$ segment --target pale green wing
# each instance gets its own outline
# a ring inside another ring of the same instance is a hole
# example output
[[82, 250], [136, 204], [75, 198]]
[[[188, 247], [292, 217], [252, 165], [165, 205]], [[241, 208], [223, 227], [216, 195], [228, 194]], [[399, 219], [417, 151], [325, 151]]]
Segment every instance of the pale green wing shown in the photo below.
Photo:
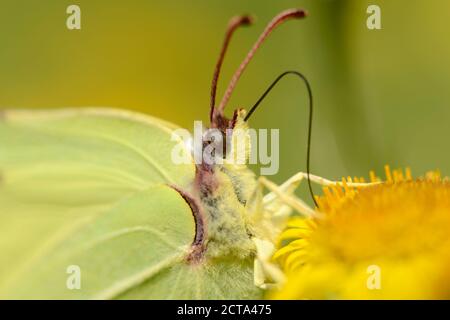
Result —
[[[99, 209], [96, 216], [92, 218], [95, 210], [90, 211], [91, 219], [79, 219], [72, 214], [84, 215], [85, 209], [56, 211], [40, 207], [23, 208], [19, 212], [13, 207], [14, 214], [24, 214], [27, 218], [22, 220], [28, 225], [15, 221], [14, 229], [7, 230], [1, 235], [2, 247], [12, 239], [11, 250], [0, 258], [2, 265], [15, 262], [13, 250], [20, 250], [34, 241], [40, 242], [32, 254], [25, 262], [25, 266], [19, 273], [11, 274], [2, 287], [0, 298], [38, 299], [59, 299], [114, 298], [152, 279], [156, 275], [183, 263], [195, 234], [195, 225], [191, 210], [182, 197], [172, 188], [163, 185], [136, 192], [117, 202]], [[74, 276], [79, 276], [79, 290], [74, 285]], [[31, 218], [26, 209], [38, 215]], [[72, 267], [80, 268], [74, 274]], [[42, 215], [44, 222], [38, 221]], [[65, 223], [73, 220], [73, 225]], [[12, 207], [6, 206], [7, 212]], [[160, 299], [165, 297], [157, 294]], [[6, 223], [10, 228], [12, 223]]]
[[[75, 223], [61, 227], [66, 215], [70, 217], [73, 213], [85, 214], [85, 209], [50, 210], [43, 206], [22, 206], [20, 213], [16, 208], [12, 208], [12, 212], [25, 215], [25, 219], [18, 219], [15, 223], [7, 222], [2, 227], [2, 246], [6, 245], [12, 250], [2, 251], [1, 264], [6, 265], [14, 262], [16, 254], [44, 235], [51, 234], [26, 261], [26, 268], [22, 268], [21, 272], [12, 273], [0, 289], [0, 298], [39, 299], [237, 299], [261, 298], [261, 292], [253, 284], [253, 264], [251, 260], [227, 259], [209, 260], [205, 263], [188, 264], [185, 260], [194, 237], [195, 227], [191, 210], [182, 197], [173, 189], [166, 186], [155, 186], [131, 195], [113, 205], [98, 208], [98, 215], [93, 218], [81, 219], [70, 218]], [[81, 272], [81, 289], [69, 290], [72, 275], [66, 272], [73, 266], [79, 267]], [[10, 213], [8, 200], [0, 198], [2, 205], [6, 204], [6, 211]]]
[[[194, 179], [195, 169], [193, 164], [173, 165], [170, 158], [171, 150], [177, 141], [171, 141], [171, 125], [156, 119], [132, 113], [107, 109], [69, 109], [49, 112], [1, 111], [0, 123], [0, 293], [7, 298], [12, 291], [4, 291], [26, 275], [32, 275], [35, 265], [59, 245], [85, 228], [96, 224], [97, 218], [110, 216], [125, 201], [156, 186], [160, 188], [165, 184], [173, 184], [187, 189]], [[191, 243], [194, 236], [193, 216], [189, 207], [180, 196], [172, 191], [171, 200], [178, 203], [179, 213], [173, 207], [171, 214], [184, 223], [169, 229], [181, 227], [177, 232], [184, 233], [183, 242], [173, 241], [177, 248]], [[160, 217], [163, 211], [164, 200], [152, 197], [147, 203], [148, 223], [157, 228], [167, 226], [167, 217]], [[160, 249], [148, 255], [159, 261], [166, 257]], [[96, 236], [92, 235], [92, 240], [106, 232], [101, 230]], [[129, 227], [124, 220], [123, 228]], [[129, 216], [123, 212], [123, 219]], [[65, 267], [61, 272], [65, 277]], [[161, 221], [154, 220], [157, 215]], [[174, 234], [167, 234], [168, 239]]]

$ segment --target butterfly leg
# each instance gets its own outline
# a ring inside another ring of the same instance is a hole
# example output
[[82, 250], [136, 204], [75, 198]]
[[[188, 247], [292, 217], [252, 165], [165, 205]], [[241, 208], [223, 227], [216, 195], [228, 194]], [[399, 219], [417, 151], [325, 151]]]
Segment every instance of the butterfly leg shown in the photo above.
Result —
[[[365, 183], [355, 179], [354, 183], [352, 179], [348, 178], [346, 182], [340, 181], [334, 181], [323, 178], [322, 177], [310, 174], [309, 177], [310, 181], [314, 183], [324, 187], [331, 186], [343, 186], [345, 185], [349, 187], [365, 187], [373, 185], [380, 182], [375, 182]], [[298, 186], [302, 180], [308, 180], [308, 174], [304, 172], [299, 172], [290, 178], [280, 186], [280, 190], [284, 191], [294, 185], [298, 188]], [[267, 178], [262, 177], [265, 179]]]
[[[279, 186], [264, 177], [259, 177], [258, 182], [270, 191], [272, 191], [263, 198], [263, 203], [266, 205], [276, 200], [280, 200], [302, 215], [306, 216], [310, 216], [317, 213], [303, 201], [295, 196], [294, 192], [298, 187], [302, 181], [308, 179], [308, 174], [304, 172], [299, 172], [290, 178], [281, 185]], [[357, 178], [354, 183], [350, 178], [345, 181], [334, 181], [310, 174], [309, 177], [310, 181], [323, 187], [336, 186], [358, 187], [358, 188], [370, 186], [380, 182], [373, 182], [369, 183], [361, 182]]]
[[297, 189], [302, 178], [296, 180], [294, 179], [286, 181], [283, 185], [279, 186], [271, 181], [264, 177], [260, 177], [257, 181], [271, 192], [263, 197], [263, 203], [264, 207], [265, 207], [276, 201], [278, 201], [288, 206], [304, 216], [312, 216], [316, 214], [314, 210], [302, 200], [295, 196], [294, 193], [295, 189]]
[[[271, 259], [276, 250], [274, 242], [279, 231], [283, 229], [292, 209], [296, 210], [305, 215], [311, 215], [315, 214], [314, 210], [301, 200], [294, 196], [293, 193], [301, 180], [294, 180], [282, 186], [279, 186], [264, 177], [259, 177], [257, 185], [254, 194], [251, 198], [248, 205], [248, 210], [254, 215], [254, 219], [259, 221], [264, 220], [271, 222], [270, 234], [266, 239], [254, 238], [252, 239], [255, 244], [256, 250], [256, 256], [254, 262], [254, 284], [263, 289], [274, 288], [282, 285], [285, 279], [284, 275], [277, 265], [272, 262]], [[263, 192], [265, 188], [271, 191], [269, 194], [263, 197]]]
[[[265, 177], [259, 177], [255, 193], [250, 202], [254, 213], [263, 218], [264, 213], [269, 213], [272, 219], [274, 229], [282, 230], [290, 214], [290, 210], [285, 210], [286, 206], [296, 211], [300, 214], [307, 217], [315, 216], [320, 218], [320, 213], [293, 194], [302, 181], [308, 179], [307, 173], [299, 172], [290, 178], [280, 186], [276, 184]], [[275, 251], [275, 245], [270, 241], [254, 238], [257, 251], [257, 256], [254, 262], [254, 282], [256, 286], [265, 289], [282, 284], [284, 280], [284, 276], [281, 271], [270, 259]], [[349, 182], [333, 181], [310, 174], [309, 177], [311, 182], [325, 187], [330, 186], [366, 187], [377, 183], [352, 182], [349, 178]], [[264, 187], [270, 191], [267, 195], [262, 196]]]
[[268, 289], [277, 287], [284, 283], [285, 277], [283, 273], [278, 266], [270, 261], [276, 249], [274, 245], [271, 241], [256, 238], [252, 238], [253, 242], [255, 243], [257, 255], [254, 261], [254, 282], [255, 286], [264, 289]]

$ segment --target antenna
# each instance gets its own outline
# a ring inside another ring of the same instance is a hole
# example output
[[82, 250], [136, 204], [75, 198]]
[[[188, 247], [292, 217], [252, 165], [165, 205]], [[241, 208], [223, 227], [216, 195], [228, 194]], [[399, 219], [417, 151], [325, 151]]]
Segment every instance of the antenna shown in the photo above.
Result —
[[257, 50], [276, 27], [286, 21], [293, 18], [297, 18], [297, 19], [305, 17], [307, 14], [305, 10], [299, 9], [288, 9], [275, 16], [272, 20], [266, 27], [256, 42], [250, 50], [234, 74], [217, 109], [215, 107], [212, 113], [212, 121], [213, 123], [218, 116], [223, 116], [223, 112], [225, 107], [228, 102], [235, 87], [240, 77], [247, 66], [255, 54]]
[[309, 104], [309, 110], [308, 131], [306, 151], [306, 166], [308, 185], [310, 194], [313, 201], [316, 207], [319, 207], [315, 199], [311, 184], [310, 177], [310, 158], [311, 140], [312, 130], [313, 108], [313, 99], [311, 87], [306, 77], [301, 73], [297, 71], [285, 71], [275, 79], [272, 83], [261, 96], [249, 111], [243, 121], [247, 121], [268, 94], [281, 79], [290, 74], [298, 76], [305, 84], [308, 92]]
[[249, 25], [253, 23], [253, 19], [247, 15], [237, 16], [232, 18], [229, 22], [220, 54], [217, 62], [215, 68], [211, 85], [210, 111], [210, 121], [212, 121], [215, 105], [215, 101], [217, 89], [217, 84], [224, 58], [226, 52], [232, 36], [237, 28], [244, 26]]

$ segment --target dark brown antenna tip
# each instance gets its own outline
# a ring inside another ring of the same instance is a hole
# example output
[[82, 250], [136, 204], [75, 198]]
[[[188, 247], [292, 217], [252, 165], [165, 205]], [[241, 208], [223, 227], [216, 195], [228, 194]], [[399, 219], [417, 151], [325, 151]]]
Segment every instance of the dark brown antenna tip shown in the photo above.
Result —
[[251, 49], [234, 74], [217, 109], [213, 108], [211, 111], [211, 120], [214, 124], [216, 118], [223, 117], [223, 112], [226, 105], [229, 100], [234, 89], [240, 77], [247, 66], [253, 57], [257, 50], [276, 27], [286, 21], [292, 19], [298, 19], [303, 18], [307, 16], [307, 11], [300, 9], [288, 9], [275, 16], [272, 20], [267, 26]]
[[236, 16], [230, 19], [226, 32], [224, 40], [222, 47], [215, 69], [213, 76], [211, 87], [210, 112], [210, 119], [211, 121], [214, 113], [215, 103], [217, 88], [218, 79], [220, 74], [221, 66], [222, 66], [225, 54], [232, 36], [235, 30], [241, 26], [247, 26], [253, 24], [253, 18], [247, 14], [242, 16]]
[[254, 19], [252, 16], [248, 15], [244, 15], [240, 16], [236, 16], [232, 18], [229, 22], [228, 28], [232, 27], [233, 25], [242, 26], [246, 26], [250, 25], [254, 23]]

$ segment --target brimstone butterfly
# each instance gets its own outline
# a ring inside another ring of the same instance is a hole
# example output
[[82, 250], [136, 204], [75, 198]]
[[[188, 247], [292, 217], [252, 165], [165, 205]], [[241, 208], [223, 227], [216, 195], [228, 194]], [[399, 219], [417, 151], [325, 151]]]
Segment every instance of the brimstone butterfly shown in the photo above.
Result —
[[[264, 290], [283, 280], [283, 275], [270, 261], [276, 239], [292, 208], [307, 214], [314, 214], [302, 201], [290, 196], [300, 181], [309, 175], [299, 174], [278, 188], [265, 179], [257, 180], [247, 166], [228, 163], [218, 165], [174, 164], [171, 160], [171, 150], [182, 141], [174, 141], [171, 135], [176, 126], [162, 120], [126, 111], [95, 108], [43, 111], [5, 110], [0, 113], [0, 298], [117, 299], [135, 298], [144, 299], [250, 299], [263, 297]], [[225, 118], [223, 110], [240, 75], [257, 49], [274, 28], [287, 19], [305, 17], [304, 10], [291, 9], [283, 12], [272, 20], [236, 72], [219, 106], [215, 107], [216, 84], [223, 58], [232, 34], [238, 26], [250, 23], [249, 17], [239, 17], [231, 20], [213, 80], [211, 100], [211, 126], [221, 130], [247, 127], [245, 111], [237, 110], [231, 120]], [[263, 197], [263, 185], [273, 191]], [[189, 156], [192, 151], [185, 147], [184, 152]]]

